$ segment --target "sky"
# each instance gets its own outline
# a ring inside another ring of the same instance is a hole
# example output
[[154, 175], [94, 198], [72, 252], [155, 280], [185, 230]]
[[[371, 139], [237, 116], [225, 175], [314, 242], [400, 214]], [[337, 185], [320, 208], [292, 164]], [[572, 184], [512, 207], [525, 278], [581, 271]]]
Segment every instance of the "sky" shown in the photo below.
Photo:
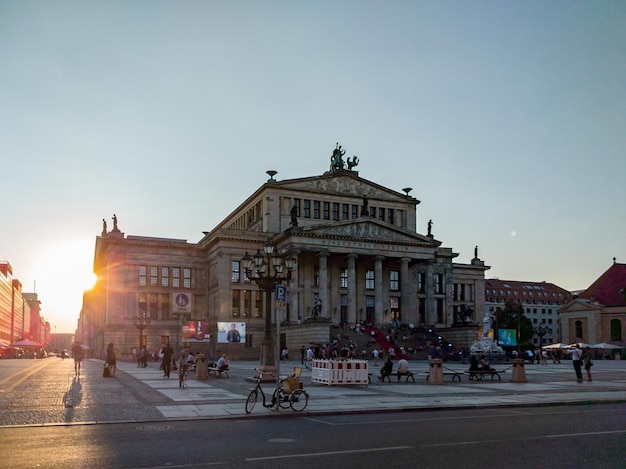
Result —
[[553, 283], [568, 290], [585, 289], [616, 260], [626, 263], [626, 220], [622, 206], [626, 198], [626, 1], [421, 1], [318, 0], [307, 2], [261, 0], [195, 1], [0, 1], [0, 163], [4, 201], [0, 206], [0, 259], [10, 262], [26, 293], [36, 291], [52, 332], [73, 332], [81, 310], [82, 292], [92, 284], [95, 241], [106, 218], [110, 230], [116, 213], [120, 231], [133, 235], [199, 240], [267, 180], [266, 170], [278, 170], [277, 180], [321, 175], [327, 169], [336, 142], [360, 160], [357, 169], [361, 177], [399, 192], [407, 186], [419, 201], [417, 231], [425, 235], [431, 218], [433, 236], [458, 253], [457, 262], [469, 263], [475, 248], [488, 267], [487, 278]]

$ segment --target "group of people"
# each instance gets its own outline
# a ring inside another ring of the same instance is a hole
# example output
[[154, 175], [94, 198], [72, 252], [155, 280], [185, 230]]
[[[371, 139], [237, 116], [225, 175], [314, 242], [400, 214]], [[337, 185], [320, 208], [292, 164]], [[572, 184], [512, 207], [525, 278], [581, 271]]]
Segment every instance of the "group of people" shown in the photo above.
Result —
[[583, 364], [587, 374], [587, 381], [592, 381], [591, 367], [593, 366], [591, 359], [591, 352], [589, 347], [585, 347], [584, 352], [581, 348], [577, 343], [570, 351], [572, 357], [572, 361], [576, 376], [579, 383], [583, 382], [582, 368]]

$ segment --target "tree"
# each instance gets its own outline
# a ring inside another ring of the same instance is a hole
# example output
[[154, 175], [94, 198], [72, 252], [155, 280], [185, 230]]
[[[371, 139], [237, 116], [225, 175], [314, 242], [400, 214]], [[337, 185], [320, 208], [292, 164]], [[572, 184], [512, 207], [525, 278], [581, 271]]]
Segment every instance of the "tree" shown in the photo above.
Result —
[[521, 303], [518, 303], [512, 300], [506, 300], [503, 308], [497, 308], [495, 313], [498, 329], [513, 329], [517, 330], [518, 326], [518, 316], [519, 318], [519, 329], [520, 327], [519, 340], [520, 344], [530, 341], [534, 334], [534, 332], [531, 320], [524, 315], [524, 309]]

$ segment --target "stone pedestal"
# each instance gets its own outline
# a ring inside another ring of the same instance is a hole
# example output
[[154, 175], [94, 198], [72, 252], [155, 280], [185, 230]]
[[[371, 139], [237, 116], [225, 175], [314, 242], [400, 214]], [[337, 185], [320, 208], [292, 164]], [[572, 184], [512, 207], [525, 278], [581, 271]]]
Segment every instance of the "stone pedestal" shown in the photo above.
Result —
[[525, 361], [522, 359], [514, 359], [512, 362], [512, 382], [526, 383], [527, 381], [525, 374]]
[[443, 375], [443, 359], [429, 359], [429, 374], [427, 384], [444, 384]]

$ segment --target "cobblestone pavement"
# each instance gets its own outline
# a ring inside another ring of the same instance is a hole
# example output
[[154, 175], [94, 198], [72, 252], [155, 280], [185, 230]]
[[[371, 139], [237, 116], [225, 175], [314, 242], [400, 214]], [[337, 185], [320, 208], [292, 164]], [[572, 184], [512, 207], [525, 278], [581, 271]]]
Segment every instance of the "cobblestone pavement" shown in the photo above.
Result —
[[[206, 380], [196, 380], [192, 374], [185, 389], [179, 389], [177, 373], [173, 372], [171, 378], [164, 378], [156, 363], [150, 363], [148, 368], [138, 368], [135, 363], [119, 362], [116, 378], [102, 378], [103, 360], [85, 360], [80, 378], [74, 376], [73, 361], [52, 358], [41, 360], [0, 360], [0, 425], [28, 425], [162, 421], [171, 419], [222, 418], [245, 417], [245, 400], [253, 384], [246, 380], [254, 375], [255, 362], [233, 362], [229, 378], [210, 377]], [[460, 383], [452, 382], [447, 375], [443, 385], [428, 385], [425, 380], [428, 362], [414, 361], [410, 366], [416, 373], [416, 383], [382, 383], [375, 379], [370, 386], [328, 386], [310, 383], [310, 372], [303, 370], [302, 380], [311, 398], [305, 414], [321, 414], [422, 409], [564, 404], [599, 402], [626, 402], [626, 361], [595, 361], [593, 382], [577, 383], [570, 363], [525, 366], [527, 383], [511, 383], [511, 364], [502, 364], [495, 367], [506, 370], [501, 381], [468, 382], [466, 375]], [[277, 415], [258, 404], [249, 418]], [[464, 371], [468, 365], [453, 362], [443, 364], [447, 370]], [[290, 371], [299, 361], [281, 365], [281, 372]], [[288, 410], [280, 410], [280, 415], [301, 415]], [[6, 378], [9, 366], [13, 368], [13, 379]], [[373, 372], [379, 371], [370, 363]], [[271, 385], [266, 389], [271, 394]]]

